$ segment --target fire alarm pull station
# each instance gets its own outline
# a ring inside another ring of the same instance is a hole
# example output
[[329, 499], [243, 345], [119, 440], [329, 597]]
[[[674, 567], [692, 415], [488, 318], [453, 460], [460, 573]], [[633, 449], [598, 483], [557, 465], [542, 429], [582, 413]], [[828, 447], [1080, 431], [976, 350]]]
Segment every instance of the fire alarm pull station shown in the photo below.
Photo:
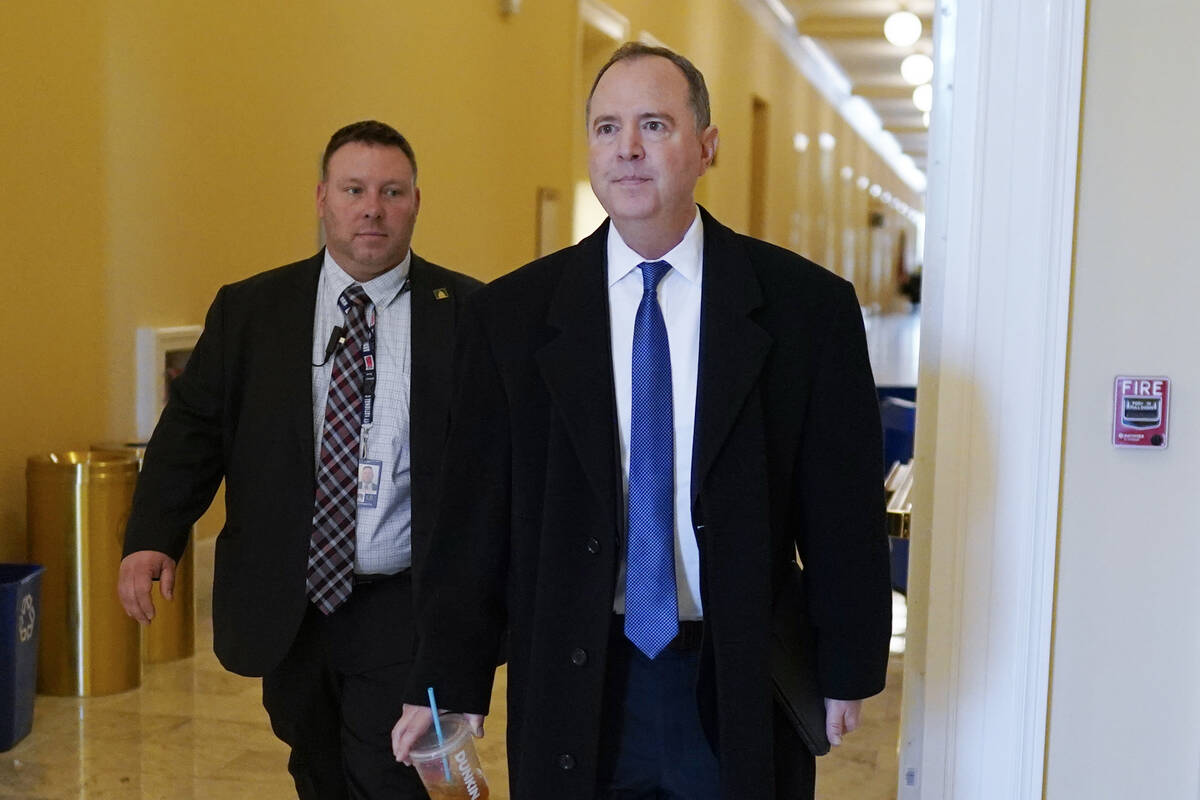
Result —
[[1114, 383], [1114, 405], [1113, 446], [1120, 447], [1166, 448], [1168, 442], [1168, 410], [1170, 381], [1167, 377], [1116, 376]]

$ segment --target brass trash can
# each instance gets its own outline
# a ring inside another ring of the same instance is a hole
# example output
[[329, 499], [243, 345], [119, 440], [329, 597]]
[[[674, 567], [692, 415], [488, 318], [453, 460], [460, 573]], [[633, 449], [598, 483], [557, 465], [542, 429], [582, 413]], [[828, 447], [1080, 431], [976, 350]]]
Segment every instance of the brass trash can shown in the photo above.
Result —
[[45, 567], [42, 588], [42, 624], [38, 658], [37, 692], [50, 695], [87, 696], [110, 694], [138, 687], [141, 680], [140, 633], [138, 624], [126, 615], [116, 595], [124, 532], [137, 476], [137, 459], [131, 455], [99, 454], [72, 451], [31, 457], [27, 461], [27, 509], [30, 558]]
[[[155, 607], [155, 616], [152, 622], [142, 630], [141, 656], [144, 664], [157, 664], [194, 656], [195, 646], [194, 580], [194, 550], [191, 542], [177, 564], [173, 600], [167, 601], [161, 595], [161, 590], [152, 589], [152, 596]], [[91, 450], [94, 459], [99, 452], [135, 457], [140, 471], [146, 444], [137, 442], [106, 442], [92, 445]]]

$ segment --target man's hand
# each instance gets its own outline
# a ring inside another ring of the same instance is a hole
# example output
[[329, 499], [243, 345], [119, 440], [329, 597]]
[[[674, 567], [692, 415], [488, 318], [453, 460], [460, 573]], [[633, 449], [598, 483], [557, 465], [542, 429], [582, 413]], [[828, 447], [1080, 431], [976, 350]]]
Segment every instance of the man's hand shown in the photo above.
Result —
[[833, 746], [841, 745], [843, 736], [853, 731], [859, 726], [862, 704], [862, 700], [849, 701], [825, 698], [826, 712], [826, 734], [829, 741]]
[[154, 618], [155, 610], [151, 597], [151, 588], [154, 580], [159, 579], [161, 595], [168, 600], [173, 599], [173, 588], [175, 576], [176, 562], [163, 552], [146, 550], [135, 552], [125, 557], [120, 564], [118, 587], [118, 594], [122, 605], [128, 615], [140, 623], [147, 624]]
[[[432, 715], [430, 707], [404, 704], [402, 715], [394, 727], [391, 735], [393, 752], [397, 761], [411, 766], [410, 752], [415, 742], [432, 724]], [[480, 738], [484, 735], [482, 715], [468, 713], [463, 716], [475, 736]]]

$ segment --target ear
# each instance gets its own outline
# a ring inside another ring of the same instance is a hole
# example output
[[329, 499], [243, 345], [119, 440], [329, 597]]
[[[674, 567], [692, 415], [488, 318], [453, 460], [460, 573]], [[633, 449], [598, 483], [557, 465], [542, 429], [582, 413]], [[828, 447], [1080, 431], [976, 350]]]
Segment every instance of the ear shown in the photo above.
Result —
[[323, 217], [324, 213], [325, 202], [327, 191], [327, 183], [323, 181], [316, 186], [316, 209], [319, 216]]
[[712, 164], [716, 154], [719, 141], [718, 129], [714, 126], [710, 126], [700, 135], [700, 140], [702, 152], [702, 165], [701, 174], [703, 174]]
[[414, 190], [414, 207], [413, 212], [414, 218], [420, 210], [421, 194], [420, 187], [415, 185]]

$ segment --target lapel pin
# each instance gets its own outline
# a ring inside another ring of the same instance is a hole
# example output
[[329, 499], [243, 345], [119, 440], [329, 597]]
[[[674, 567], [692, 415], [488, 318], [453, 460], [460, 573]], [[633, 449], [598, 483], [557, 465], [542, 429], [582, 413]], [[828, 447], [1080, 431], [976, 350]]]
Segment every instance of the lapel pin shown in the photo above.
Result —
[[444, 288], [438, 288], [433, 291], [433, 295], [436, 300], [444, 300], [449, 298], [449, 292]]

